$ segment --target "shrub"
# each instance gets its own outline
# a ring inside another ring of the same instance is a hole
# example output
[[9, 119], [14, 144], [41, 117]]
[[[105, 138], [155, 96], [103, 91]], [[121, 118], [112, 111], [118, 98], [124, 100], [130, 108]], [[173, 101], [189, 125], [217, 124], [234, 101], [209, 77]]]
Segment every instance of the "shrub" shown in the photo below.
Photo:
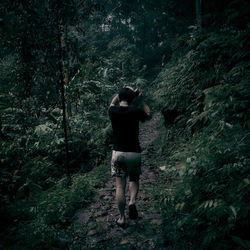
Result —
[[[160, 73], [154, 84], [156, 85], [155, 97], [157, 101], [158, 107], [170, 109], [180, 109], [185, 111], [175, 119], [175, 124], [167, 127], [175, 133], [180, 126], [182, 139], [176, 139], [177, 146], [172, 149], [173, 154], [165, 161], [164, 165], [171, 164], [171, 168], [166, 170], [166, 175], [172, 177], [172, 193], [166, 192], [162, 196], [162, 206], [166, 219], [165, 230], [167, 244], [176, 249], [248, 249], [250, 244], [246, 235], [249, 230], [249, 206], [250, 162], [249, 147], [250, 143], [249, 130], [249, 111], [250, 105], [248, 64], [246, 58], [247, 47], [245, 43], [246, 35], [242, 34], [233, 37], [233, 34], [215, 33], [206, 33], [203, 40], [198, 42], [183, 56], [176, 61], [172, 61], [170, 65]], [[171, 145], [166, 139], [160, 142], [162, 148], [160, 152], [164, 153], [167, 143]], [[175, 160], [172, 164], [171, 160]]]
[[95, 192], [95, 188], [99, 187], [105, 183], [107, 178], [107, 172], [106, 165], [101, 165], [96, 167], [89, 173], [82, 175], [79, 174], [72, 177], [72, 184], [68, 189], [66, 186], [67, 178], [61, 180], [53, 187], [45, 192], [39, 197], [36, 198], [33, 202], [33, 206], [28, 208], [28, 212], [33, 215], [33, 219], [25, 223], [23, 222], [19, 227], [16, 246], [20, 247], [24, 246], [32, 249], [37, 247], [40, 249], [43, 245], [42, 249], [56, 249], [66, 246], [62, 246], [63, 240], [61, 239], [62, 235], [70, 238], [73, 236], [65, 229], [72, 221], [72, 219], [76, 210], [86, 206], [89, 204]]

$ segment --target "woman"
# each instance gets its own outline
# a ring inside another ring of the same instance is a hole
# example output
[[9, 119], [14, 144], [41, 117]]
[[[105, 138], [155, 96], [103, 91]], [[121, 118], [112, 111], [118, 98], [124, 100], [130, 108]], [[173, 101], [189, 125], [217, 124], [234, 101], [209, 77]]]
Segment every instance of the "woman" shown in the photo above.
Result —
[[126, 181], [129, 176], [129, 190], [130, 194], [129, 209], [129, 219], [138, 219], [138, 214], [135, 203], [139, 188], [139, 177], [141, 173], [141, 150], [139, 142], [139, 121], [143, 122], [150, 118], [150, 110], [147, 104], [143, 103], [142, 109], [132, 105], [135, 98], [142, 95], [142, 91], [139, 89], [134, 90], [134, 89], [128, 86], [124, 86], [112, 100], [109, 109], [109, 115], [113, 130], [113, 146], [111, 166], [111, 170], [112, 176], [116, 177], [116, 200], [120, 214], [120, 218], [116, 222], [118, 226], [125, 227], [125, 213], [124, 213], [126, 202], [125, 195]]

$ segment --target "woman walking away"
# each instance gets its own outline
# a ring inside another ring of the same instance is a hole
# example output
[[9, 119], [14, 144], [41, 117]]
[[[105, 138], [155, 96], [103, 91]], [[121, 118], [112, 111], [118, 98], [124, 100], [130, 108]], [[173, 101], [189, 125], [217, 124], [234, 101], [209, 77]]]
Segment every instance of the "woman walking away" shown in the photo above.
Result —
[[129, 206], [129, 219], [138, 219], [138, 214], [136, 206], [136, 199], [139, 189], [139, 177], [141, 173], [141, 150], [139, 142], [139, 121], [143, 122], [150, 118], [150, 110], [147, 104], [143, 103], [143, 108], [139, 108], [132, 105], [133, 100], [138, 96], [142, 96], [142, 92], [139, 88], [135, 90], [129, 86], [125, 86], [120, 89], [118, 94], [113, 99], [109, 108], [109, 116], [111, 121], [113, 132], [113, 147], [111, 165], [111, 173], [116, 179], [116, 202], [119, 210], [120, 216], [116, 223], [119, 227], [125, 227], [125, 208], [126, 202], [125, 193], [127, 177], [129, 178], [129, 191], [130, 195]]

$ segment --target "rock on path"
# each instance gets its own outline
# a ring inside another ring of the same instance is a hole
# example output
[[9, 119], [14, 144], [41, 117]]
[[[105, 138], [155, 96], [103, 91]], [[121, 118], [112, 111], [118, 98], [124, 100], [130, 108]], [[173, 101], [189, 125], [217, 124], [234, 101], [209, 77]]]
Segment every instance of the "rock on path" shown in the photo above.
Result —
[[[162, 220], [161, 215], [153, 205], [149, 195], [158, 179], [160, 174], [156, 166], [151, 166], [149, 163], [149, 157], [154, 157], [153, 152], [152, 143], [156, 138], [158, 134], [157, 127], [160, 116], [159, 112], [150, 120], [140, 125], [140, 139], [142, 150], [142, 174], [140, 180], [140, 189], [136, 203], [138, 208], [139, 218], [135, 221], [127, 219], [128, 225], [127, 229], [122, 229], [115, 224], [115, 221], [119, 216], [118, 210], [115, 203], [115, 192], [114, 179], [111, 177], [104, 187], [100, 189], [97, 195], [90, 206], [76, 212], [75, 231], [76, 236], [74, 242], [70, 247], [70, 249], [151, 249], [164, 249], [164, 239], [161, 228], [162, 224]], [[128, 192], [127, 194], [127, 202], [129, 199]]]

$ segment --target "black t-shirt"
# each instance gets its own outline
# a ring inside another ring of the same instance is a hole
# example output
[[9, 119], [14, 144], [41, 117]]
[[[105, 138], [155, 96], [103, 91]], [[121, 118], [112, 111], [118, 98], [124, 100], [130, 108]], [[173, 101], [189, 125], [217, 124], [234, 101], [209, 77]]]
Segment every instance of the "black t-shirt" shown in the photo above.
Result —
[[139, 152], [141, 151], [139, 143], [139, 121], [144, 122], [148, 117], [146, 113], [140, 109], [136, 108], [132, 106], [125, 107], [121, 106], [111, 106], [109, 109], [109, 116], [112, 124], [113, 132], [113, 149], [117, 151], [128, 152]]

